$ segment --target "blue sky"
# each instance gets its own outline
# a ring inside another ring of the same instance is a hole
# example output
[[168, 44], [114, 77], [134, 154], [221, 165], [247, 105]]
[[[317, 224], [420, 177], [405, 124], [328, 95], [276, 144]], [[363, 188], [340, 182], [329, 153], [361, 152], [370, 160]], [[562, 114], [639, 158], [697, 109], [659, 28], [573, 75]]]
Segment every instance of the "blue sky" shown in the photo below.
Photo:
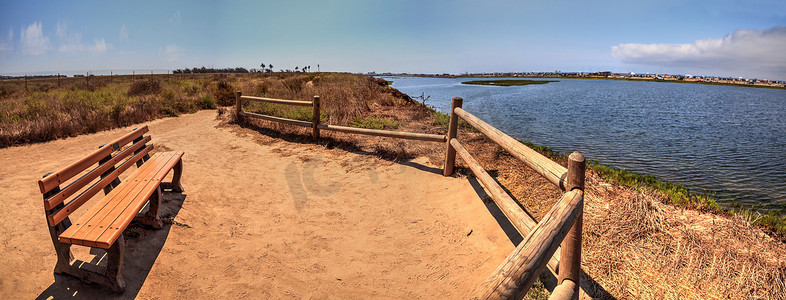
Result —
[[0, 5], [0, 74], [93, 72], [97, 73], [160, 70], [200, 66], [257, 68], [260, 63], [273, 64], [276, 70], [319, 64], [322, 71], [441, 73], [529, 71], [599, 71], [688, 74], [753, 77], [786, 80], [786, 1], [427, 1], [356, 1], [3, 1]]

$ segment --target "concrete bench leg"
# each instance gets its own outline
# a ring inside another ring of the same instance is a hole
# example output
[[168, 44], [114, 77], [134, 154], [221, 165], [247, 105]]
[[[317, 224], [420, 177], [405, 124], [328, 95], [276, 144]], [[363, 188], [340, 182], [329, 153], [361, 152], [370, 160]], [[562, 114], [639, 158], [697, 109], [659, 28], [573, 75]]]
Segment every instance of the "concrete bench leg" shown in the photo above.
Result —
[[74, 259], [73, 255], [70, 249], [71, 244], [62, 243], [58, 240], [59, 232], [56, 227], [49, 227], [50, 235], [52, 239], [56, 253], [57, 257], [57, 261], [54, 269], [54, 273], [59, 274], [63, 274], [68, 272], [71, 268], [71, 264]]
[[173, 169], [174, 170], [172, 182], [164, 182], [160, 185], [165, 189], [170, 189], [175, 192], [183, 193], [183, 188], [180, 182], [180, 180], [182, 173], [182, 157], [176, 164]]
[[109, 284], [116, 293], [121, 294], [125, 292], [126, 288], [126, 284], [122, 276], [121, 270], [123, 264], [125, 248], [124, 238], [121, 234], [120, 236], [111, 247], [107, 250], [108, 264], [104, 275], [109, 280]]
[[138, 221], [143, 224], [151, 227], [155, 229], [160, 229], [164, 226], [159, 216], [159, 212], [162, 195], [162, 188], [160, 185], [156, 190], [151, 196], [148, 201], [149, 205], [148, 210], [144, 216], [140, 218], [134, 218]]
[[56, 236], [53, 238], [58, 259], [57, 263], [54, 270], [55, 274], [72, 276], [77, 278], [86, 283], [97, 283], [106, 286], [111, 287], [113, 291], [119, 294], [125, 293], [126, 285], [121, 272], [124, 256], [125, 246], [122, 234], [107, 251], [108, 263], [106, 269], [102, 272], [98, 266], [80, 261], [74, 259], [70, 249], [71, 245], [62, 243], [57, 240]]

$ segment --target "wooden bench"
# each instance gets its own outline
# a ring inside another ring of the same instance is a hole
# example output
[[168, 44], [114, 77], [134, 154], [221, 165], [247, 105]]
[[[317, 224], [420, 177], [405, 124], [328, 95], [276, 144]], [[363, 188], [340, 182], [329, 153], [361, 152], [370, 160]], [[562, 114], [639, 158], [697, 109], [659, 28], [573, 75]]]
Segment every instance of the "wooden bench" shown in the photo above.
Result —
[[[97, 283], [109, 286], [117, 293], [124, 293], [126, 286], [121, 274], [125, 247], [122, 233], [148, 201], [149, 209], [145, 215], [136, 219], [144, 224], [160, 230], [162, 223], [158, 214], [162, 189], [170, 189], [176, 192], [183, 192], [180, 182], [183, 152], [177, 151], [160, 153], [150, 156], [152, 145], [146, 145], [152, 138], [144, 135], [149, 129], [145, 125], [108, 144], [57, 172], [46, 174], [38, 183], [44, 199], [44, 207], [50, 234], [58, 259], [54, 270], [55, 274], [68, 274], [90, 283]], [[108, 265], [104, 271], [95, 271], [97, 266], [74, 260], [70, 249], [71, 245], [76, 245], [106, 249]], [[68, 217], [102, 189], [105, 196], [73, 223]], [[135, 164], [137, 168], [121, 182], [118, 176]], [[171, 170], [174, 170], [172, 182], [161, 182]], [[94, 168], [87, 170], [96, 163]]]

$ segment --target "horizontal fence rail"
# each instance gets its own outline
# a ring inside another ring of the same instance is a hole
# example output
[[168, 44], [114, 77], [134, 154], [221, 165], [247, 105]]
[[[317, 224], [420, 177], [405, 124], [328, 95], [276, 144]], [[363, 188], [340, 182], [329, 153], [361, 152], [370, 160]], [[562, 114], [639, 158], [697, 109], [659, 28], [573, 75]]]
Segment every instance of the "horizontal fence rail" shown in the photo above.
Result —
[[505, 149], [508, 153], [522, 161], [549, 181], [564, 190], [564, 179], [567, 170], [563, 167], [497, 129], [459, 107], [457, 107], [453, 112], [493, 141]]
[[244, 96], [240, 96], [244, 100], [249, 100], [253, 101], [270, 103], [290, 105], [301, 106], [312, 106], [313, 102], [309, 101], [292, 100], [288, 100], [269, 98], [260, 97]]
[[[241, 92], [237, 92], [236, 103], [236, 112], [237, 116], [251, 117], [276, 122], [312, 128], [312, 134], [315, 139], [319, 137], [320, 130], [324, 130], [355, 134], [405, 139], [435, 142], [447, 142], [446, 135], [406, 132], [351, 127], [325, 124], [320, 124], [320, 98], [316, 95], [313, 101], [287, 100], [270, 98], [243, 96]], [[300, 106], [313, 106], [313, 114], [312, 121], [304, 121], [259, 114], [242, 111], [242, 100], [256, 101], [259, 102]]]
[[284, 118], [277, 117], [266, 115], [259, 114], [246, 112], [240, 112], [239, 114], [243, 116], [252, 117], [260, 119], [282, 123], [286, 123], [292, 125], [307, 127], [312, 127], [312, 123], [307, 121], [303, 121]]
[[319, 124], [317, 128], [321, 129], [349, 133], [369, 135], [376, 136], [397, 138], [406, 139], [439, 142], [446, 142], [446, 135], [441, 135], [433, 134], [415, 133], [396, 131], [381, 130], [361, 128], [350, 127], [334, 125]]

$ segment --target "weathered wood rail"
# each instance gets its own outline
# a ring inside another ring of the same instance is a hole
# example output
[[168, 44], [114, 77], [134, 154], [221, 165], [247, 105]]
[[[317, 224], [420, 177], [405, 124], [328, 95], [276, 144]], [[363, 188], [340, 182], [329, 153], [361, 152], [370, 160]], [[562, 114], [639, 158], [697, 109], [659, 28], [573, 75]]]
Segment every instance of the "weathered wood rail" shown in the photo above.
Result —
[[[448, 129], [444, 175], [452, 175], [455, 163], [455, 155], [459, 154], [484, 187], [491, 198], [521, 235], [525, 238], [510, 255], [487, 280], [477, 296], [482, 299], [510, 299], [523, 297], [546, 266], [558, 276], [558, 285], [551, 298], [560, 299], [577, 299], [579, 294], [581, 253], [581, 245], [584, 179], [586, 166], [584, 156], [576, 152], [569, 156], [567, 169], [540, 154], [461, 108], [464, 100], [457, 97], [452, 100], [450, 121]], [[551, 182], [566, 192], [553, 208], [537, 224], [521, 207], [482, 167], [461, 144], [456, 137], [459, 117]], [[561, 242], [561, 251], [557, 251]]]
[[[446, 135], [416, 133], [397, 131], [370, 129], [324, 124], [320, 124], [320, 100], [319, 96], [315, 96], [313, 101], [303, 101], [244, 96], [238, 91], [236, 97], [236, 107], [235, 109], [237, 116], [251, 117], [271, 121], [312, 128], [312, 136], [317, 140], [320, 135], [320, 130], [334, 131], [347, 133], [406, 139], [436, 142], [447, 142]], [[313, 111], [312, 122], [307, 121], [296, 120], [252, 113], [242, 111], [242, 104], [244, 100], [287, 105], [304, 106], [312, 106]]]
[[[486, 299], [513, 299], [523, 297], [546, 267], [558, 277], [558, 284], [551, 295], [552, 299], [578, 299], [580, 280], [582, 220], [584, 196], [585, 157], [576, 151], [569, 156], [567, 168], [563, 167], [466, 111], [462, 109], [463, 100], [459, 97], [453, 98], [447, 135], [417, 133], [359, 128], [324, 124], [320, 124], [320, 98], [316, 95], [312, 101], [289, 100], [244, 96], [238, 91], [236, 95], [236, 105], [235, 112], [237, 117], [248, 117], [312, 128], [312, 136], [318, 140], [321, 129], [347, 133], [446, 143], [446, 153], [443, 175], [448, 176], [453, 175], [457, 153], [469, 167], [491, 198], [524, 239], [508, 257], [486, 281], [479, 292], [477, 298]], [[457, 139], [459, 117], [559, 188], [565, 193], [540, 222], [536, 222], [483, 168]], [[243, 100], [280, 104], [313, 107], [312, 122], [264, 115], [242, 111]]]

